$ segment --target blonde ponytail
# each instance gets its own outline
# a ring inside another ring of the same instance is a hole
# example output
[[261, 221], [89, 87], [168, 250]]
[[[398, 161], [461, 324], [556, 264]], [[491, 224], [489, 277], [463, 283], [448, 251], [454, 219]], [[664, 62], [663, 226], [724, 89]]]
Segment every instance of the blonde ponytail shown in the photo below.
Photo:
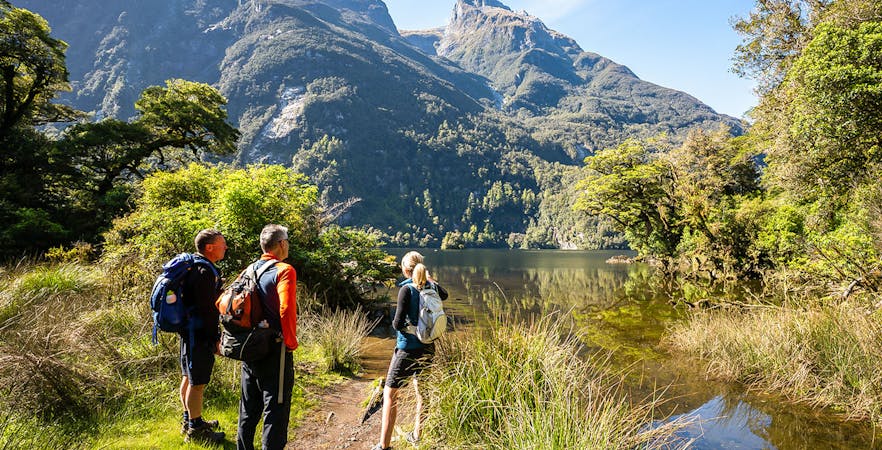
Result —
[[427, 282], [428, 274], [426, 267], [422, 263], [418, 263], [413, 269], [412, 276], [411, 278], [413, 282], [419, 289], [423, 289]]

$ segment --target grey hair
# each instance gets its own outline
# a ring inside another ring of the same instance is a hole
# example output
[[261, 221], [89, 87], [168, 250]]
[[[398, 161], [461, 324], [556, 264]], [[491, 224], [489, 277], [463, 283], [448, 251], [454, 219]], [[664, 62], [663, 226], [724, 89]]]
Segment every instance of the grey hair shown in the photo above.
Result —
[[281, 225], [273, 224], [268, 224], [262, 230], [260, 236], [260, 243], [261, 249], [265, 252], [276, 248], [281, 241], [288, 239], [288, 228]]

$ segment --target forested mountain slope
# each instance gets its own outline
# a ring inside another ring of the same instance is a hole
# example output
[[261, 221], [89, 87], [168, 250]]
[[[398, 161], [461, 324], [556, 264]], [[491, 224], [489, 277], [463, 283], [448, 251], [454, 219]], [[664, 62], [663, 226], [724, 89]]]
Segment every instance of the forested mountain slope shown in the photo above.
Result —
[[242, 132], [237, 163], [269, 162], [295, 166], [319, 185], [328, 204], [356, 197], [362, 199], [340, 219], [348, 224], [370, 225], [388, 234], [393, 243], [438, 245], [446, 235], [448, 245], [604, 246], [622, 242], [598, 229], [594, 219], [570, 212], [568, 187], [582, 156], [631, 136], [648, 136], [667, 131], [675, 141], [691, 127], [715, 128], [721, 123], [737, 126], [737, 121], [718, 114], [688, 95], [639, 80], [628, 69], [598, 55], [582, 51], [574, 41], [547, 28], [536, 18], [512, 12], [499, 2], [459, 0], [447, 28], [413, 45], [414, 33], [402, 38], [381, 0], [152, 0], [148, 1], [24, 0], [13, 3], [43, 15], [53, 28], [53, 34], [69, 43], [68, 60], [73, 90], [64, 100], [96, 117], [130, 118], [139, 91], [170, 78], [183, 78], [215, 84], [228, 99], [229, 118]]

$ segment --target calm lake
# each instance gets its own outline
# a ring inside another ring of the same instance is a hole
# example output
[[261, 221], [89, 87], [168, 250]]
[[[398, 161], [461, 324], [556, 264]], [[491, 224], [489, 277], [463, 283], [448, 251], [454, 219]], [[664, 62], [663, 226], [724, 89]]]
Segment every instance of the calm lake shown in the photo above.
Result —
[[[558, 311], [572, 316], [587, 347], [609, 353], [613, 366], [628, 373], [629, 389], [641, 399], [657, 388], [665, 388], [663, 397], [669, 400], [661, 413], [670, 418], [685, 415], [700, 417], [701, 421], [684, 432], [682, 436], [695, 439], [692, 449], [856, 449], [882, 448], [882, 442], [876, 443], [872, 426], [839, 420], [834, 413], [791, 404], [775, 396], [747, 392], [739, 385], [706, 380], [700, 362], [671, 355], [659, 344], [667, 326], [686, 317], [685, 307], [671, 305], [669, 294], [661, 294], [651, 268], [643, 264], [619, 265], [607, 264], [606, 260], [622, 251], [571, 251], [467, 250], [447, 251], [428, 249], [422, 251], [429, 272], [451, 293], [444, 310], [455, 318], [459, 330], [484, 325], [494, 317], [514, 317], [524, 320]], [[368, 339], [365, 365], [370, 376], [384, 375], [394, 343], [389, 337], [372, 337]], [[407, 250], [387, 249], [399, 260]]]

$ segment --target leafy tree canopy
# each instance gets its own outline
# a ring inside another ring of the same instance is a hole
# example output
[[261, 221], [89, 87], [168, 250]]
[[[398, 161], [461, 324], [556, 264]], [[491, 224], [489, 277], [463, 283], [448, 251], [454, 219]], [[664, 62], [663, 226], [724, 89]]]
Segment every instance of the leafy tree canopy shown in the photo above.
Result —
[[707, 270], [714, 278], [722, 271], [749, 271], [755, 268], [750, 258], [750, 238], [746, 230], [754, 226], [750, 212], [741, 212], [739, 203], [759, 193], [759, 174], [750, 146], [746, 145], [743, 138], [732, 138], [727, 128], [721, 128], [715, 132], [693, 131], [682, 146], [672, 149], [652, 149], [651, 144], [632, 140], [615, 148], [603, 150], [586, 159], [586, 175], [575, 185], [580, 192], [575, 209], [611, 217], [620, 232], [624, 232], [631, 246], [642, 255], [659, 258], [666, 264], [685, 258], [697, 257], [696, 270]]
[[747, 17], [734, 21], [733, 26], [736, 31], [743, 36], [744, 41], [736, 49], [733, 69], [737, 74], [754, 78], [758, 83], [758, 91], [764, 95], [779, 85], [793, 61], [800, 53], [810, 36], [810, 31], [825, 8], [830, 4], [832, 0], [758, 0], [754, 9]]
[[145, 174], [158, 169], [175, 168], [192, 161], [206, 158], [210, 154], [230, 154], [239, 132], [224, 121], [226, 114], [222, 107], [226, 101], [214, 88], [205, 84], [179, 80], [169, 80], [166, 87], [155, 86], [145, 90], [139, 101], [142, 114], [129, 123], [111, 118], [96, 122], [79, 123], [66, 129], [59, 140], [45, 147], [52, 149], [50, 158], [53, 162], [50, 180], [53, 190], [64, 198], [68, 225], [73, 232], [87, 239], [94, 239], [117, 217], [129, 210], [128, 199], [132, 180], [144, 178]]
[[50, 29], [48, 24], [42, 17], [27, 10], [0, 4], [0, 92], [3, 96], [0, 100], [0, 138], [6, 137], [13, 128], [21, 124], [36, 126], [51, 122], [66, 121], [77, 115], [71, 107], [50, 103], [58, 92], [70, 90], [65, 60], [66, 43], [50, 36]]
[[232, 155], [236, 150], [236, 142], [240, 133], [226, 122], [228, 112], [223, 108], [227, 101], [217, 90], [207, 84], [176, 79], [166, 81], [166, 87], [152, 86], [144, 90], [135, 105], [140, 115], [137, 122], [151, 129], [158, 140], [154, 145], [160, 148], [165, 147], [185, 148], [191, 150], [197, 157], [200, 150], [221, 155]]
[[[234, 151], [239, 134], [235, 128], [226, 123], [225, 98], [215, 89], [207, 84], [182, 80], [169, 80], [166, 87], [154, 86], [147, 88], [142, 94], [137, 103], [140, 114], [132, 123], [109, 119], [93, 123], [81, 123], [69, 128], [59, 143], [61, 157], [71, 158], [72, 167], [77, 168], [99, 195], [108, 192], [121, 175], [133, 175], [142, 179], [145, 171], [152, 169], [174, 167], [167, 157], [187, 148], [192, 152], [192, 158], [177, 158], [182, 162], [207, 156], [207, 154], [228, 155]], [[147, 168], [143, 165], [152, 162]]]
[[882, 23], [867, 21], [853, 30], [825, 23], [815, 30], [816, 37], [809, 43], [788, 74], [784, 88], [789, 100], [786, 110], [789, 126], [786, 132], [785, 147], [773, 150], [769, 159], [771, 169], [777, 180], [796, 190], [816, 195], [822, 192], [841, 194], [866, 182], [868, 176], [873, 176], [882, 160], [882, 96]]
[[645, 255], [673, 256], [682, 232], [673, 197], [673, 174], [669, 165], [645, 144], [636, 140], [628, 140], [617, 147], [600, 151], [586, 159], [586, 176], [575, 185], [581, 193], [574, 208], [593, 214], [601, 214], [612, 218], [625, 233], [632, 248]]

